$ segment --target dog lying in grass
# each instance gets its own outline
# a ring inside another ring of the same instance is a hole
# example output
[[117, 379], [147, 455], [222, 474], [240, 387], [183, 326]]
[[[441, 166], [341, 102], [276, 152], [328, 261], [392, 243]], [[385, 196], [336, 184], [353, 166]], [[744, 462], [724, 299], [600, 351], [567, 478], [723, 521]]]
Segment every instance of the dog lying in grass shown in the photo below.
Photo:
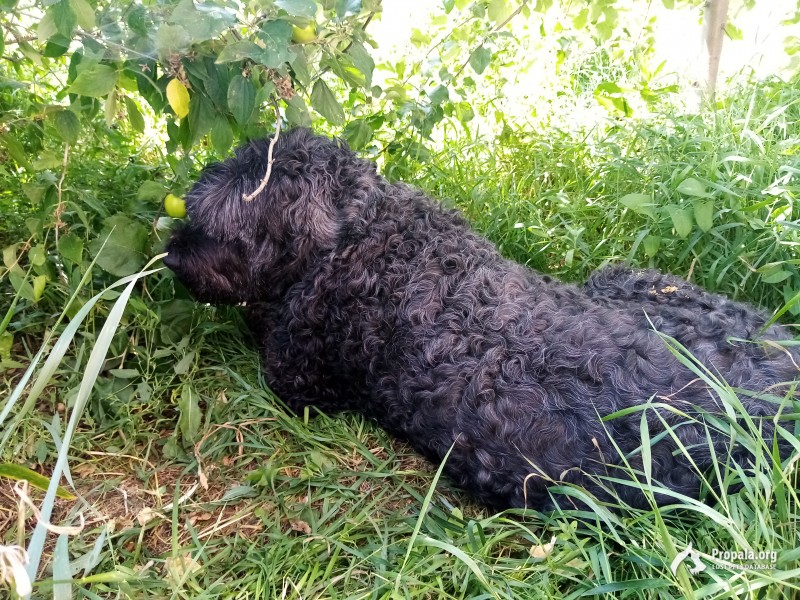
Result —
[[[595, 273], [583, 288], [561, 283], [503, 258], [491, 243], [477, 234], [456, 211], [445, 209], [411, 186], [390, 183], [342, 144], [297, 128], [278, 138], [268, 185], [250, 202], [242, 198], [257, 189], [267, 169], [269, 140], [255, 141], [238, 150], [235, 157], [207, 168], [186, 198], [189, 221], [173, 233], [165, 262], [200, 302], [245, 304], [250, 326], [260, 344], [268, 384], [294, 412], [359, 410], [439, 465], [446, 455], [445, 474], [480, 501], [491, 506], [546, 509], [598, 501], [637, 507], [668, 503], [681, 496], [699, 497], [704, 473], [715, 463], [749, 466], [760, 447], [769, 456], [775, 439], [784, 456], [788, 448], [777, 433], [776, 416], [795, 397], [791, 381], [797, 377], [798, 352], [773, 343], [791, 338], [783, 327], [771, 326], [761, 333], [767, 319], [754, 308], [705, 292], [680, 279], [654, 272], [612, 266]], [[686, 367], [656, 330], [674, 339], [708, 369]], [[720, 394], [717, 379], [764, 394]], [[733, 427], [739, 428], [738, 443], [730, 443]]]

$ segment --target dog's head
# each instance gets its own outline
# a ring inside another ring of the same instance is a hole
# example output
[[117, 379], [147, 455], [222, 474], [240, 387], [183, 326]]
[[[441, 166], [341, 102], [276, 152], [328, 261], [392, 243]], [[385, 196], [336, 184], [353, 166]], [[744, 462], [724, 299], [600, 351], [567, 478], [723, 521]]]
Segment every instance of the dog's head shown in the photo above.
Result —
[[335, 247], [357, 205], [364, 200], [378, 180], [374, 165], [359, 159], [341, 142], [315, 135], [306, 129], [299, 128], [281, 134], [273, 149], [272, 170], [266, 187], [252, 200], [245, 200], [244, 196], [253, 193], [262, 182], [268, 167], [269, 139], [255, 141], [238, 149], [234, 157], [207, 167], [186, 197], [188, 221], [174, 233], [167, 246], [168, 255], [164, 261], [198, 299], [209, 302], [230, 303], [269, 298], [292, 283], [321, 256]]

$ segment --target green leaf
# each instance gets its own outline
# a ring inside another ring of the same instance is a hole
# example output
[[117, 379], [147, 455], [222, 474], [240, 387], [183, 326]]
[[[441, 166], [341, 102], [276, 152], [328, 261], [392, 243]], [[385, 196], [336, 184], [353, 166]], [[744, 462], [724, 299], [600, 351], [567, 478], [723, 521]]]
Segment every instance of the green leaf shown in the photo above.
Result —
[[652, 235], [648, 235], [644, 238], [643, 243], [644, 250], [647, 257], [654, 257], [657, 253], [660, 248], [661, 244], [661, 237]]
[[43, 64], [41, 59], [41, 55], [28, 42], [23, 41], [18, 44], [19, 51], [30, 61], [37, 66], [42, 66]]
[[159, 332], [161, 337], [161, 341], [167, 344], [177, 344], [186, 336], [190, 333], [195, 312], [194, 309], [194, 303], [187, 300], [174, 300], [164, 305], [159, 305], [156, 309], [159, 315]]
[[415, 46], [420, 47], [425, 47], [430, 45], [432, 40], [431, 36], [425, 33], [418, 29], [414, 28], [412, 32], [410, 40]]
[[447, 87], [443, 85], [439, 85], [433, 90], [428, 94], [429, 99], [431, 103], [435, 105], [439, 105], [448, 100], [449, 100], [449, 91]]
[[690, 177], [682, 181], [677, 187], [677, 191], [685, 195], [694, 197], [703, 198], [709, 197], [705, 185], [698, 180]]
[[58, 30], [55, 20], [53, 8], [47, 11], [37, 25], [37, 35], [39, 43], [44, 43], [57, 34]]
[[126, 22], [132, 31], [142, 36], [148, 35], [147, 13], [145, 8], [140, 5], [133, 5], [127, 14]]
[[36, 170], [45, 170], [58, 168], [62, 166], [62, 157], [54, 152], [46, 150], [42, 152], [40, 156], [34, 161], [33, 165]]
[[324, 59], [319, 63], [322, 68], [329, 68], [346, 83], [351, 87], [360, 88], [367, 88], [366, 79], [363, 73], [353, 66], [352, 60], [348, 55], [340, 56], [336, 59], [329, 57]]
[[303, 126], [307, 127], [311, 126], [312, 120], [307, 108], [306, 104], [301, 95], [296, 95], [286, 102], [286, 117], [289, 123], [295, 126]]
[[633, 112], [632, 108], [629, 104], [624, 96], [625, 90], [614, 82], [605, 81], [596, 86], [593, 94], [597, 102], [607, 110], [612, 113], [618, 112], [628, 117], [632, 116]]
[[677, 235], [682, 238], [686, 238], [692, 230], [693, 224], [691, 210], [674, 205], [670, 205], [666, 207], [672, 221]]
[[76, 16], [70, 4], [69, 0], [60, 0], [52, 5], [48, 12], [52, 13], [53, 18], [57, 31], [67, 39], [71, 39], [73, 33], [77, 22]]
[[54, 125], [60, 137], [66, 142], [73, 146], [77, 142], [81, 128], [80, 121], [77, 115], [70, 110], [61, 110], [54, 114]]
[[192, 42], [192, 38], [185, 28], [179, 25], [173, 25], [166, 23], [162, 23], [159, 27], [156, 33], [155, 40], [156, 50], [160, 56], [165, 57], [188, 50]]
[[81, 264], [84, 244], [83, 239], [73, 233], [70, 232], [60, 238], [58, 248], [61, 257], [65, 260], [75, 265]]
[[78, 25], [85, 30], [89, 31], [95, 27], [96, 23], [94, 10], [90, 4], [85, 0], [69, 0], [69, 3], [76, 17]]
[[584, 28], [587, 24], [588, 20], [588, 9], [584, 8], [573, 18], [573, 25], [575, 29], [580, 30]]
[[[17, 481], [26, 481], [31, 485], [41, 490], [47, 490], [50, 483], [50, 479], [26, 467], [20, 465], [9, 463], [0, 464], [0, 476]], [[60, 498], [73, 501], [76, 497], [67, 490], [61, 486], [57, 487], [56, 495]]]
[[241, 74], [237, 74], [231, 81], [228, 88], [227, 97], [228, 106], [235, 120], [241, 125], [247, 124], [255, 106], [255, 92], [251, 80], [242, 76]]
[[174, 9], [169, 19], [170, 23], [181, 26], [188, 34], [193, 42], [199, 42], [213, 39], [237, 21], [235, 15], [230, 9], [212, 4], [196, 4], [191, 0], [182, 0]]
[[655, 209], [657, 205], [652, 201], [652, 197], [648, 194], [636, 193], [631, 193], [620, 198], [620, 203], [629, 208], [635, 212], [649, 217], [655, 219], [657, 215]]
[[463, 123], [467, 123], [473, 119], [475, 115], [474, 111], [471, 105], [467, 102], [460, 102], [455, 105], [455, 110], [456, 118]]
[[117, 95], [115, 90], [112, 90], [106, 98], [104, 109], [104, 119], [107, 126], [111, 127], [116, 120], [117, 112]]
[[174, 365], [174, 371], [176, 375], [184, 375], [189, 372], [190, 369], [196, 358], [196, 352], [193, 351], [188, 353], [179, 361]]
[[275, 0], [275, 5], [284, 10], [289, 14], [295, 16], [311, 18], [315, 17], [317, 10], [317, 3], [313, 0]]
[[372, 129], [366, 121], [362, 119], [357, 119], [349, 123], [344, 129], [342, 135], [352, 149], [357, 151], [362, 149], [372, 140], [373, 134]]
[[276, 89], [275, 85], [271, 81], [267, 81], [261, 88], [257, 90], [255, 100], [255, 106], [260, 107], [264, 105], [264, 104], [273, 100], [275, 95]]
[[364, 75], [366, 84], [365, 87], [368, 88], [372, 86], [372, 79], [375, 66], [374, 61], [365, 48], [361, 43], [354, 41], [347, 53], [352, 61], [354, 67], [360, 71]]
[[218, 111], [224, 112], [228, 110], [227, 103], [227, 91], [230, 83], [229, 70], [229, 66], [222, 64], [216, 64], [209, 58], [208, 73], [208, 77], [205, 81], [205, 92], [214, 104]]
[[137, 192], [137, 200], [147, 202], [160, 203], [164, 198], [168, 191], [163, 184], [155, 181], [145, 181], [140, 186]]
[[768, 284], [772, 284], [779, 283], [787, 279], [791, 276], [791, 272], [781, 269], [777, 269], [765, 275], [761, 275], [761, 282]]
[[194, 443], [197, 439], [201, 421], [201, 414], [199, 406], [199, 398], [197, 393], [190, 384], [186, 383], [182, 385], [180, 396], [179, 395], [178, 401], [179, 414], [178, 427], [183, 440], [188, 443]]
[[492, 54], [488, 48], [481, 46], [473, 51], [469, 59], [469, 63], [472, 68], [477, 74], [481, 74], [486, 69], [490, 62]]
[[[18, 90], [22, 90], [28, 87], [30, 85], [14, 79], [9, 79], [8, 77], [4, 77], [0, 74], [0, 90], [6, 90], [11, 91]], [[3, 43], [2, 36], [0, 36], [0, 56], [3, 52]]]
[[290, 60], [292, 56], [289, 52], [288, 48], [292, 41], [292, 24], [282, 19], [277, 19], [273, 21], [268, 21], [262, 25], [258, 32], [258, 37], [264, 44], [264, 52], [279, 55], [284, 58], [278, 64], [280, 65]]
[[[800, 37], [791, 35], [784, 38], [784, 52], [789, 56], [793, 56], [800, 53]], [[800, 11], [796, 14], [800, 17]], [[800, 305], [795, 305], [795, 307], [800, 307]]]
[[144, 118], [134, 100], [126, 96], [124, 100], [125, 101], [126, 111], [132, 128], [138, 133], [143, 133], [145, 128], [145, 123]]
[[196, 143], [206, 134], [211, 130], [215, 120], [215, 113], [209, 99], [203, 94], [198, 93], [193, 96], [188, 116], [189, 126], [192, 136], [192, 146]]
[[11, 360], [11, 352], [13, 347], [14, 337], [12, 334], [7, 331], [3, 331], [0, 335], [0, 362], [6, 362]]
[[8, 274], [9, 280], [15, 291], [23, 298], [31, 302], [35, 302], [33, 290], [31, 284], [26, 279], [24, 272], [20, 274], [20, 273], [13, 271]]
[[256, 60], [262, 54], [262, 48], [255, 43], [249, 40], [241, 40], [230, 44], [226, 45], [217, 57], [216, 63], [237, 62], [246, 59]]
[[694, 217], [697, 224], [700, 229], [705, 232], [709, 231], [713, 225], [714, 204], [713, 200], [696, 200], [694, 203]]
[[35, 303], [40, 300], [44, 292], [46, 284], [49, 279], [47, 275], [40, 275], [34, 278], [32, 286], [33, 292], [33, 300]]
[[34, 206], [39, 206], [45, 193], [52, 184], [49, 183], [45, 184], [39, 184], [31, 182], [22, 183], [22, 189], [26, 196]]
[[429, 150], [422, 144], [415, 140], [407, 139], [400, 142], [399, 147], [400, 153], [413, 158], [418, 161], [423, 162], [430, 160], [431, 154]]
[[289, 60], [293, 71], [294, 71], [294, 79], [307, 88], [311, 83], [311, 78], [308, 66], [307, 58], [305, 53], [301, 48], [297, 48], [291, 51], [293, 57]]
[[33, 170], [33, 168], [22, 145], [13, 137], [9, 134], [0, 134], [0, 143], [19, 166], [29, 171]]
[[225, 155], [230, 149], [233, 142], [233, 132], [228, 120], [224, 116], [218, 115], [212, 128], [210, 134], [210, 139], [213, 147], [218, 154]]
[[311, 97], [311, 104], [314, 109], [333, 125], [342, 125], [344, 122], [344, 111], [327, 85], [322, 79], [318, 79], [313, 86]]
[[[3, 262], [6, 268], [10, 269], [17, 264], [17, 251], [20, 244], [13, 244], [3, 248]], [[18, 266], [13, 268], [19, 268]]]
[[361, 12], [362, 6], [361, 0], [336, 0], [335, 9], [337, 19], [342, 19], [348, 16], [357, 15]]
[[737, 41], [743, 39], [743, 34], [742, 30], [732, 23], [729, 20], [725, 25], [724, 29], [725, 33], [731, 40]]
[[662, 3], [665, 8], [670, 9], [674, 9], [675, 5], [675, 0], [662, 0]]
[[117, 214], [105, 219], [103, 228], [99, 236], [90, 243], [90, 250], [97, 259], [97, 265], [109, 273], [118, 277], [122, 277], [135, 273], [144, 265], [146, 258], [145, 251], [148, 239], [148, 228], [122, 214]]
[[78, 65], [78, 75], [69, 87], [68, 92], [76, 94], [91, 97], [104, 97], [114, 89], [116, 81], [116, 71], [112, 67], [102, 64], [91, 64], [85, 67]]
[[43, 265], [46, 261], [46, 253], [44, 248], [40, 243], [35, 246], [31, 247], [28, 253], [28, 257], [31, 263], [35, 266], [39, 266]]
[[292, 27], [289, 22], [282, 20], [271, 20], [262, 25], [258, 33], [259, 39], [263, 42], [264, 46], [260, 53], [254, 58], [260, 63], [270, 68], [277, 68], [293, 59], [294, 55], [288, 50], [291, 43]]
[[42, 55], [49, 58], [56, 58], [64, 55], [69, 50], [70, 40], [69, 40], [60, 34], [56, 34], [48, 40]]
[[604, 20], [596, 23], [595, 28], [598, 33], [598, 37], [601, 42], [605, 42], [609, 40], [613, 34], [616, 23], [614, 21]]
[[489, 19], [493, 21], [496, 26], [502, 23], [512, 14], [515, 9], [507, 0], [490, 0], [487, 11]]

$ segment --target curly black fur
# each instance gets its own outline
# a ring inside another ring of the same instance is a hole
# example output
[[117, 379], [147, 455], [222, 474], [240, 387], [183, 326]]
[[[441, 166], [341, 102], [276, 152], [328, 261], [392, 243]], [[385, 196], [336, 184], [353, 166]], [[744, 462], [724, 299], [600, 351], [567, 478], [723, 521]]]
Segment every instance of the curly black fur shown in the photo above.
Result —
[[[415, 188], [385, 181], [371, 164], [356, 157], [345, 145], [297, 128], [278, 139], [270, 184], [252, 203], [241, 198], [257, 187], [265, 171], [268, 141], [256, 141], [238, 150], [236, 157], [208, 167], [187, 197], [188, 224], [174, 233], [166, 262], [200, 301], [246, 304], [251, 326], [262, 347], [264, 366], [271, 387], [295, 412], [311, 406], [323, 411], [358, 409], [438, 463], [452, 446], [445, 473], [479, 500], [497, 507], [551, 507], [554, 501], [547, 488], [555, 482], [578, 483], [604, 500], [615, 496], [632, 505], [644, 505], [644, 497], [619, 467], [625, 462], [641, 472], [641, 411], [602, 421], [607, 415], [652, 401], [656, 406], [646, 409], [653, 479], [667, 488], [695, 497], [700, 492], [700, 472], [712, 464], [712, 450], [724, 464], [728, 455], [747, 461], [746, 448], [729, 449], [727, 437], [704, 425], [706, 416], [724, 412], [719, 398], [672, 354], [653, 328], [675, 338], [714, 373], [735, 386], [761, 391], [797, 377], [796, 353], [750, 342], [730, 342], [728, 337], [755, 340], [766, 320], [756, 309], [704, 292], [673, 276], [615, 266], [594, 273], [583, 289], [553, 281], [504, 258], [455, 211], [444, 209]], [[753, 416], [762, 416], [763, 437], [771, 445], [779, 402], [743, 394], [742, 405]], [[787, 340], [788, 332], [773, 325], [761, 337], [770, 340]], [[677, 448], [676, 439], [689, 451], [691, 459]], [[602, 475], [623, 480], [615, 485]]]

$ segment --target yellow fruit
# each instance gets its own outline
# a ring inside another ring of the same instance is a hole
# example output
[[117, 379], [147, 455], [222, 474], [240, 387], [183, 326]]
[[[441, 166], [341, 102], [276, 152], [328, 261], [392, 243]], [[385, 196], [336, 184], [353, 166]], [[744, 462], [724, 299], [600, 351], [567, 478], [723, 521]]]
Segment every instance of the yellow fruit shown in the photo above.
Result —
[[306, 43], [316, 39], [316, 32], [314, 23], [311, 23], [305, 27], [299, 27], [295, 25], [292, 26], [292, 40], [297, 43]]
[[189, 112], [190, 97], [187, 88], [180, 80], [175, 78], [168, 83], [166, 90], [167, 97], [169, 104], [175, 113], [180, 118], [184, 118]]
[[168, 215], [173, 218], [182, 218], [186, 217], [186, 204], [184, 199], [171, 193], [166, 196], [164, 202], [165, 210]]

